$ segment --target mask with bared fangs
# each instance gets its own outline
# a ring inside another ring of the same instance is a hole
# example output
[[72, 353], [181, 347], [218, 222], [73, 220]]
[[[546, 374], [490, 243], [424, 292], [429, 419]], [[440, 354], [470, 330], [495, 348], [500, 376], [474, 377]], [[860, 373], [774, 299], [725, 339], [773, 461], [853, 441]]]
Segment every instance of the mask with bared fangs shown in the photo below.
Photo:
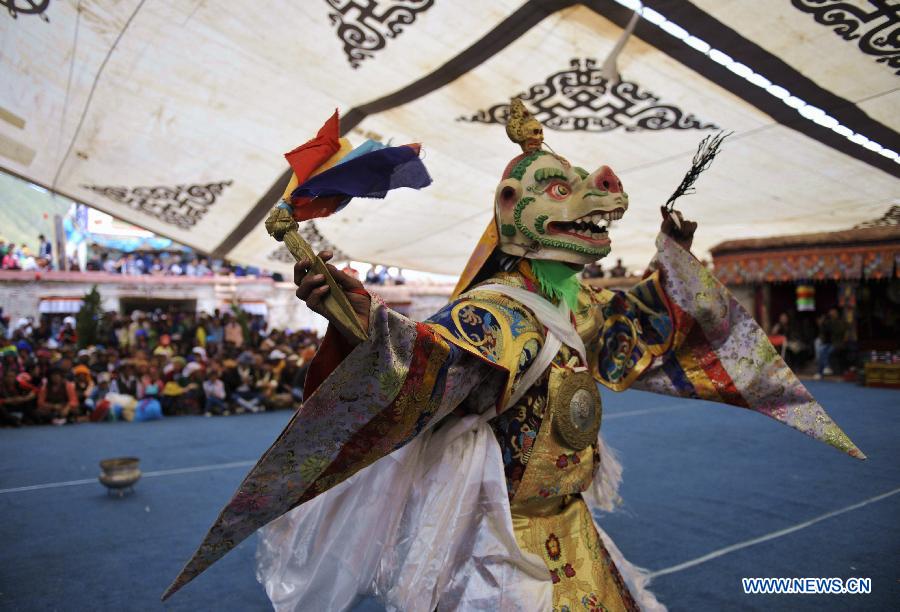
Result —
[[579, 264], [588, 264], [604, 257], [610, 252], [609, 226], [611, 221], [621, 219], [628, 207], [628, 198], [619, 179], [608, 166], [602, 166], [592, 173], [571, 165], [563, 158], [545, 150], [534, 150], [524, 153], [511, 161], [495, 194], [495, 212], [500, 250], [509, 255]]

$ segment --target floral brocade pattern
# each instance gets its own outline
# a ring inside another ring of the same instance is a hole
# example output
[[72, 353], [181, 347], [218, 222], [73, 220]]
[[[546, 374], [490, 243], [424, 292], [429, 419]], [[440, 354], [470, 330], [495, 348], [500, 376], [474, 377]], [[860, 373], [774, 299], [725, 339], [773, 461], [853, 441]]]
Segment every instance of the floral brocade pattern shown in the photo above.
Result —
[[554, 421], [559, 418], [559, 413], [569, 407], [560, 404], [559, 391], [561, 384], [569, 374], [568, 370], [555, 365], [551, 367], [546, 387], [547, 407], [536, 439], [525, 466], [524, 473], [511, 500], [513, 505], [524, 503], [540, 502], [549, 498], [560, 498], [572, 495], [578, 495], [589, 487], [598, 466], [594, 463], [596, 445], [592, 444], [583, 449], [578, 450], [568, 445], [554, 426]]
[[670, 347], [673, 335], [673, 326], [669, 307], [656, 272], [627, 292], [588, 290], [588, 304], [598, 329], [593, 336], [596, 346], [592, 347], [592, 355], [596, 360], [593, 367], [594, 376], [601, 384], [617, 391], [627, 389], [649, 365], [654, 357], [663, 354]]
[[640, 388], [660, 393], [711, 400], [750, 409], [770, 417], [857, 458], [865, 457], [818, 403], [769, 342], [767, 335], [722, 284], [690, 254], [663, 234], [657, 240], [658, 252], [654, 263], [663, 273], [665, 293], [672, 308], [676, 332], [675, 348], [649, 370], [638, 384]]
[[522, 506], [513, 507], [513, 525], [517, 541], [522, 548], [541, 557], [546, 565], [553, 588], [553, 612], [600, 611], [638, 611], [637, 606], [597, 532], [587, 506], [580, 497], [557, 498], [555, 508], [547, 508], [545, 504], [539, 509]]
[[538, 353], [543, 342], [543, 331], [531, 313], [516, 302], [504, 296], [484, 292], [471, 295], [467, 294], [452, 302], [428, 319], [426, 323], [449, 341], [480, 355], [485, 359], [501, 366], [511, 373], [506, 392], [510, 392], [516, 378], [525, 371]]
[[489, 422], [500, 445], [510, 501], [515, 497], [535, 445], [544, 416], [546, 405], [548, 378], [546, 374], [513, 406]]

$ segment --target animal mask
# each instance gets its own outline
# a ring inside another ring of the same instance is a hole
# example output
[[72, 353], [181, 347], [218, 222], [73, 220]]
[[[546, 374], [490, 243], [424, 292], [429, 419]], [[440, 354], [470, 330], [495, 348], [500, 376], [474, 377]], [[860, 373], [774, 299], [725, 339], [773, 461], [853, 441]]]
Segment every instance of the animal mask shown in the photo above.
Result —
[[510, 121], [516, 122], [506, 130], [511, 139], [522, 147], [524, 153], [511, 161], [495, 194], [495, 213], [500, 250], [509, 255], [579, 264], [589, 264], [608, 255], [610, 251], [609, 223], [623, 216], [628, 207], [628, 198], [619, 179], [608, 166], [602, 166], [592, 173], [571, 165], [562, 157], [541, 149], [543, 133], [533, 126], [538, 122], [516, 98], [511, 104]]
[[610, 250], [609, 223], [621, 218], [628, 207], [628, 198], [619, 179], [609, 167], [602, 166], [591, 174], [580, 168], [574, 167], [564, 158], [543, 149], [543, 130], [519, 99], [512, 99], [507, 126], [507, 136], [524, 151], [509, 163], [496, 190], [494, 202], [494, 218], [480, 239], [462, 272], [452, 295], [453, 300], [485, 274], [485, 269], [496, 250], [512, 256], [585, 265], [607, 256]]

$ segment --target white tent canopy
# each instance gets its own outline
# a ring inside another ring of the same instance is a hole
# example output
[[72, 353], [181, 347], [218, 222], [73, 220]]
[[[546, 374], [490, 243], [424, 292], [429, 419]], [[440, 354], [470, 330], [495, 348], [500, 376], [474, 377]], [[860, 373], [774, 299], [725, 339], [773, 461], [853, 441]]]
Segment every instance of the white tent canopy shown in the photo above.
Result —
[[[311, 137], [336, 106], [341, 109], [346, 134], [355, 145], [370, 135], [397, 143], [422, 142], [433, 185], [421, 192], [400, 190], [383, 201], [359, 200], [332, 217], [304, 226], [308, 236], [357, 260], [450, 274], [458, 273], [491, 216], [493, 189], [516, 147], [506, 139], [502, 123], [509, 98], [520, 93], [544, 124], [547, 144], [585, 169], [609, 164], [622, 180], [632, 202], [627, 216], [612, 230], [613, 254], [634, 269], [645, 265], [659, 221], [659, 209], [679, 182], [700, 139], [718, 129], [734, 131], [712, 169], [700, 178], [697, 193], [678, 202], [685, 215], [701, 221], [695, 249], [700, 253], [724, 239], [846, 228], [881, 215], [898, 198], [898, 79], [900, 51], [886, 34], [898, 27], [900, 8], [881, 11], [867, 1], [852, 2], [835, 18], [835, 2], [806, 0], [589, 1], [497, 0], [493, 2], [417, 0], [330, 0], [295, 2], [132, 0], [62, 0], [9, 4], [32, 7], [1, 16], [0, 168], [202, 251], [285, 272], [291, 260], [265, 232], [262, 222], [290, 176], [282, 154]], [[600, 70], [636, 7], [643, 15], [617, 62], [622, 81], [612, 85]]]

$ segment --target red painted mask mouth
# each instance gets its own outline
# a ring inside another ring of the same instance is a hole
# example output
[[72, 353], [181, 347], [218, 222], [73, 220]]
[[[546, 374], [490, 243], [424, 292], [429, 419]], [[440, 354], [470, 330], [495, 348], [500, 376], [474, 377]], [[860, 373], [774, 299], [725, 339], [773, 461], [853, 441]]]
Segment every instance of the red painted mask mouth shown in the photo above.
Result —
[[620, 219], [624, 213], [624, 208], [618, 208], [612, 211], [594, 211], [573, 221], [554, 221], [547, 224], [547, 233], [559, 235], [568, 235], [593, 245], [608, 245], [610, 241], [608, 234], [608, 226], [610, 221]]

